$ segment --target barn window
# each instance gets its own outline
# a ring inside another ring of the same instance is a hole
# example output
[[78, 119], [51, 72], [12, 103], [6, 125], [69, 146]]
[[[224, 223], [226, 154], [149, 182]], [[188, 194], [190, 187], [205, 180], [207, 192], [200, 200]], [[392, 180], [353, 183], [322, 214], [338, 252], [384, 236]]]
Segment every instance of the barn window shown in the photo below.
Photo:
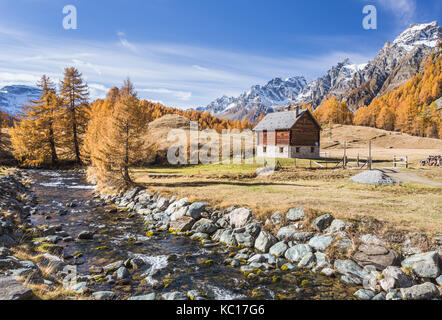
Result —
[[315, 151], [315, 147], [311, 147], [311, 153], [314, 153]]
[[300, 153], [300, 147], [296, 147], [296, 153]]
[[283, 153], [284, 152], [284, 148], [282, 147], [280, 147], [279, 150], [280, 153]]
[[267, 151], [267, 147], [263, 147], [263, 152], [266, 153]]

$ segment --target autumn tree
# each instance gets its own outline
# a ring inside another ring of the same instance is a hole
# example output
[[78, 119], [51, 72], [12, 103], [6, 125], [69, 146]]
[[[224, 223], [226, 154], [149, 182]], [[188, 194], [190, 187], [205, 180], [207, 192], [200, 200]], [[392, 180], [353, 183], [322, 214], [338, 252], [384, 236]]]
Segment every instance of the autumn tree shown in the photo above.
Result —
[[353, 120], [353, 113], [349, 110], [347, 105], [345, 101], [341, 102], [336, 99], [337, 98], [333, 96], [329, 98], [324, 100], [322, 104], [315, 110], [314, 114], [318, 121], [322, 124], [332, 123], [333, 124], [352, 124]]
[[[87, 134], [97, 134], [91, 139], [95, 139], [94, 146], [96, 151], [91, 154], [91, 160], [93, 165], [97, 167], [100, 178], [105, 180], [116, 186], [127, 186], [131, 184], [132, 180], [129, 173], [129, 167], [143, 160], [145, 156], [144, 143], [144, 137], [147, 127], [147, 115], [135, 92], [134, 87], [131, 81], [127, 79], [122, 87], [116, 100], [103, 107], [100, 121], [101, 128], [98, 132], [88, 128]], [[96, 120], [92, 125], [97, 124]]]
[[17, 158], [21, 160], [23, 164], [31, 166], [37, 166], [49, 161], [54, 165], [58, 162], [57, 148], [56, 143], [58, 135], [56, 126], [59, 119], [61, 103], [61, 99], [57, 96], [54, 83], [45, 74], [36, 85], [41, 89], [42, 93], [39, 100], [30, 101], [30, 105], [25, 106], [20, 120], [11, 131], [11, 141], [14, 149], [14, 153]]
[[85, 129], [87, 124], [88, 114], [88, 85], [82, 80], [82, 75], [75, 67], [65, 68], [64, 74], [64, 78], [61, 82], [60, 94], [63, 99], [63, 104], [66, 109], [64, 116], [65, 126], [63, 143], [65, 148], [72, 150], [77, 164], [81, 164], [80, 149]]

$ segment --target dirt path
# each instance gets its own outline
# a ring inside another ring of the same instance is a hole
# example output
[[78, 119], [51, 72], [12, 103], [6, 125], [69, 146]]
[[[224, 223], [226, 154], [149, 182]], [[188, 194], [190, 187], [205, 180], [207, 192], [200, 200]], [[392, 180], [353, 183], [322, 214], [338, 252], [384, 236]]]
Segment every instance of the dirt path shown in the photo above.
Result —
[[382, 171], [391, 176], [391, 177], [399, 179], [403, 181], [414, 182], [426, 184], [434, 186], [442, 187], [442, 182], [439, 182], [428, 179], [421, 177], [414, 173], [410, 172], [404, 172], [396, 170], [385, 168], [380, 171]]

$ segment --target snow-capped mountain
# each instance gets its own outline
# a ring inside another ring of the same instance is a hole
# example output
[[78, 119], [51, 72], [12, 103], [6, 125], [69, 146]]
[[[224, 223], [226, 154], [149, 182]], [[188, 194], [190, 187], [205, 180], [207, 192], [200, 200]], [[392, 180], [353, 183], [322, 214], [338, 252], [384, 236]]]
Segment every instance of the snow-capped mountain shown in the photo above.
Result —
[[387, 42], [374, 59], [364, 69], [353, 76], [348, 93], [341, 96], [347, 100], [349, 106], [354, 110], [370, 103], [374, 98], [398, 87], [415, 75], [423, 70], [423, 66], [428, 57], [435, 49], [437, 45], [437, 40], [442, 34], [442, 29], [436, 21], [426, 24], [412, 25], [403, 32], [392, 42]]
[[11, 86], [6, 86], [0, 89], [0, 108], [2, 111], [11, 115], [16, 115], [21, 111], [21, 106], [29, 103], [29, 100], [38, 100], [41, 94], [41, 90], [35, 87], [26, 86], [22, 85], [13, 85]]
[[212, 102], [205, 108], [199, 108], [200, 111], [208, 111], [217, 116], [229, 119], [242, 119], [245, 115], [251, 121], [256, 121], [260, 114], [265, 113], [272, 112], [275, 107], [280, 106], [284, 106], [295, 100], [307, 83], [304, 77], [293, 77], [284, 80], [280, 78], [276, 78], [270, 81], [265, 86], [257, 85], [253, 86], [250, 90], [242, 94], [238, 97], [230, 97], [224, 96]]
[[249, 121], [256, 121], [260, 114], [272, 112], [278, 107], [285, 106], [291, 103], [302, 104], [310, 104], [315, 108], [320, 105], [324, 98], [333, 95], [345, 100], [353, 110], [370, 103], [375, 97], [398, 87], [415, 75], [423, 70], [423, 65], [427, 58], [437, 47], [438, 39], [442, 34], [442, 30], [437, 21], [429, 23], [411, 25], [392, 42], [387, 42], [374, 59], [366, 64], [353, 64], [347, 59], [328, 70], [325, 75], [307, 84], [302, 76], [283, 80], [276, 78], [264, 86], [255, 86], [250, 90], [236, 98], [225, 96], [214, 101], [206, 107], [198, 110], [207, 111], [222, 118], [233, 119], [242, 119], [245, 115]]
[[329, 94], [334, 95], [341, 95], [349, 89], [351, 79], [359, 72], [365, 68], [367, 64], [351, 64], [349, 59], [347, 59], [333, 67], [322, 77], [308, 84], [297, 97], [296, 102], [310, 104], [314, 106], [319, 105], [325, 96]]

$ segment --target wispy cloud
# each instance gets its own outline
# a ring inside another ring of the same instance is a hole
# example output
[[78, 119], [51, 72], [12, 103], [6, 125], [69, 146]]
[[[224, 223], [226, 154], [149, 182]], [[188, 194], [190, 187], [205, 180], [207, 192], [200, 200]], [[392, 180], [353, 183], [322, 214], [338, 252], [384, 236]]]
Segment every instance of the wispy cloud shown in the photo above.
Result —
[[397, 20], [401, 25], [401, 26], [410, 24], [410, 23], [414, 22], [416, 9], [416, 0], [375, 0], [380, 6], [392, 12], [395, 16]]
[[188, 101], [192, 97], [192, 93], [191, 92], [179, 91], [162, 88], [143, 88], [141, 89], [137, 89], [138, 92], [155, 93], [166, 94], [170, 94], [183, 101]]
[[126, 48], [135, 53], [137, 53], [137, 49], [136, 46], [129, 42], [126, 38], [126, 34], [123, 32], [119, 31], [118, 33], [117, 31], [117, 36], [118, 36], [120, 41], [120, 45]]

